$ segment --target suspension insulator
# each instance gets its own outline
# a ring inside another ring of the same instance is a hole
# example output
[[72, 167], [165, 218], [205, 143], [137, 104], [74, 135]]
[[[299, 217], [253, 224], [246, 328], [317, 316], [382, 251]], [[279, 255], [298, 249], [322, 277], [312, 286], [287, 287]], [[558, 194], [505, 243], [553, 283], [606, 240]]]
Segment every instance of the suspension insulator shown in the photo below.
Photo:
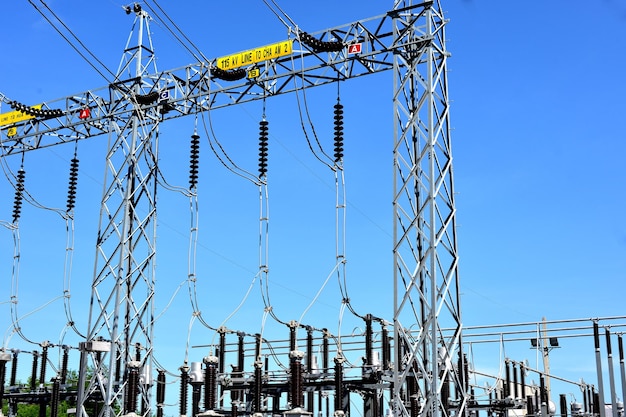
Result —
[[200, 141], [200, 136], [195, 133], [191, 135], [190, 150], [190, 160], [189, 179], [190, 189], [194, 189], [196, 187], [198, 178], [199, 155]]
[[155, 102], [159, 97], [159, 92], [157, 91], [153, 91], [143, 95], [139, 94], [135, 95], [135, 98], [138, 104], [145, 105], [151, 104]]
[[259, 177], [265, 176], [267, 172], [268, 152], [268, 124], [270, 123], [263, 119], [260, 123], [259, 148]]
[[69, 180], [67, 199], [67, 210], [68, 212], [72, 211], [75, 206], [76, 195], [76, 191], [78, 178], [78, 171], [79, 161], [75, 156], [71, 160]]
[[216, 67], [211, 70], [211, 73], [214, 78], [218, 78], [227, 81], [235, 81], [244, 78], [246, 75], [246, 70], [243, 68], [239, 68], [232, 70], [224, 70], [218, 67]]
[[8, 103], [12, 108], [25, 114], [29, 116], [42, 118], [47, 119], [57, 117], [63, 116], [63, 111], [59, 109], [42, 109], [29, 106], [23, 104], [16, 101], [12, 101]]
[[17, 222], [21, 215], [21, 209], [23, 197], [24, 188], [25, 172], [21, 167], [17, 173], [17, 178], [14, 201], [13, 212], [13, 223]]
[[302, 42], [308, 46], [316, 52], [337, 52], [342, 50], [344, 46], [341, 41], [322, 41], [314, 37], [306, 32], [303, 31], [299, 33], [299, 38]]
[[343, 150], [344, 152], [343, 145], [343, 105], [337, 103], [334, 107], [334, 152], [335, 162], [339, 161], [344, 157]]

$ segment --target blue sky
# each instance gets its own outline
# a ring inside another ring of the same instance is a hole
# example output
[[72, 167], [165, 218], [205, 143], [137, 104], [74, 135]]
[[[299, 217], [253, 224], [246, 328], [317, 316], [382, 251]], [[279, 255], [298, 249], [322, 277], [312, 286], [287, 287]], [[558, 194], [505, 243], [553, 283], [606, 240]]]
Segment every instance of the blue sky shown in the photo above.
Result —
[[[453, 56], [448, 60], [463, 315], [465, 326], [603, 317], [623, 316], [626, 262], [625, 128], [626, 4], [616, 0], [546, 2], [542, 5], [519, 2], [468, 0], [446, 2], [448, 48]], [[299, 319], [334, 266], [335, 244], [335, 195], [333, 174], [310, 154], [302, 132], [294, 98], [286, 95], [266, 102], [271, 138], [269, 164], [270, 222], [270, 294], [276, 315], [286, 321]], [[392, 258], [392, 74], [386, 72], [342, 84], [340, 97], [345, 107], [345, 172], [348, 203], [346, 245], [348, 291], [355, 310], [391, 319], [393, 313]], [[254, 276], [258, 268], [259, 188], [222, 168], [203, 141], [200, 166], [198, 288], [203, 316], [218, 326], [238, 306], [253, 281], [255, 285], [239, 311], [226, 324], [231, 328], [256, 333], [262, 326], [263, 303]], [[0, 62], [0, 92], [10, 99], [33, 104], [107, 85], [105, 80], [80, 58], [27, 1], [3, 4], [3, 58]], [[26, 205], [20, 223], [19, 313], [24, 334], [35, 341], [58, 341], [66, 321], [63, 305], [66, 223], [56, 213]], [[175, 292], [187, 277], [187, 250], [190, 223], [188, 199], [177, 193], [159, 190], [157, 313], [164, 311], [157, 324], [157, 344], [160, 336], [174, 369], [182, 364], [191, 312], [186, 286]], [[222, 3], [162, 1], [161, 5], [206, 57], [213, 58], [287, 39], [287, 29], [261, 1], [246, 1], [236, 7]], [[104, 170], [105, 136], [79, 143], [81, 166], [77, 195], [75, 256], [71, 272], [71, 307], [78, 327], [84, 332], [93, 270], [94, 245]], [[133, 20], [113, 1], [85, 2], [48, 1], [49, 5], [109, 69], [116, 70]], [[260, 103], [217, 110], [210, 116], [217, 137], [237, 164], [255, 172]], [[64, 207], [71, 145], [26, 154], [27, 188], [43, 206]], [[323, 0], [314, 3], [279, 2], [302, 29], [312, 32], [384, 13], [392, 3]], [[188, 140], [194, 128], [193, 119], [161, 125], [161, 169], [171, 184], [187, 184]], [[14, 244], [10, 230], [0, 228], [0, 326], [7, 348], [33, 349], [15, 334], [7, 342]], [[553, 360], [572, 379], [594, 380], [596, 372], [591, 339], [577, 340], [555, 352]], [[306, 91], [314, 126], [330, 150], [332, 139], [332, 109], [337, 95], [335, 87]], [[341, 298], [337, 284], [332, 279], [302, 321], [318, 327], [338, 328]], [[160, 71], [196, 62], [159, 24], [151, 25]], [[3, 177], [0, 219], [9, 221], [13, 203], [13, 189]], [[189, 344], [207, 344], [213, 335], [194, 322]], [[508, 348], [517, 360], [536, 357], [525, 347]], [[363, 324], [347, 316], [340, 331], [349, 333]], [[277, 338], [288, 337], [283, 325], [269, 324]], [[482, 366], [498, 369], [498, 358], [490, 355]], [[19, 168], [20, 158], [6, 158], [12, 170]], [[193, 348], [191, 354], [198, 361], [206, 352]], [[582, 368], [572, 375], [574, 361]]]

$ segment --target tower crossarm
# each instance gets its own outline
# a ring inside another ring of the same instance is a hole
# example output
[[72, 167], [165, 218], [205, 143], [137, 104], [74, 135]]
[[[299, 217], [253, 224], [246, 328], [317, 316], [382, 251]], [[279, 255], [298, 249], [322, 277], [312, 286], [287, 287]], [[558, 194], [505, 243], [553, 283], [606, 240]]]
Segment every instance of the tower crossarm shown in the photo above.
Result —
[[[19, 103], [19, 98], [7, 97], [0, 93], [0, 143], [5, 156], [109, 133], [113, 125], [107, 121], [126, 117], [138, 106], [148, 110], [153, 107], [158, 108], [161, 121], [246, 102], [389, 70], [393, 69], [393, 55], [415, 53], [415, 44], [394, 43], [392, 21], [393, 12], [309, 34], [297, 28], [290, 30], [287, 41], [292, 47], [290, 54], [233, 69], [221, 69], [219, 57], [209, 62], [200, 62], [136, 79], [118, 80], [107, 86], [32, 106], [41, 110], [28, 118], [17, 109], [30, 105]], [[11, 123], [8, 116], [17, 114], [22, 116], [17, 123]], [[243, 78], [225, 81], [224, 75], [231, 78], [239, 73]], [[423, 8], [432, 3], [423, 3], [412, 8]], [[263, 46], [247, 52], [263, 50]], [[139, 82], [142, 89], [134, 88]]]

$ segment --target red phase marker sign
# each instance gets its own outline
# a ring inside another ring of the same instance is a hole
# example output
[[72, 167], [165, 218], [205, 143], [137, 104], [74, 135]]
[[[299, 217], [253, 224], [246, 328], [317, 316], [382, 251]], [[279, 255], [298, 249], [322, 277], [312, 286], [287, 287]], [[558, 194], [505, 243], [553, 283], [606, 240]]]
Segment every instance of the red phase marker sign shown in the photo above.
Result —
[[357, 54], [362, 52], [362, 44], [360, 43], [356, 43], [348, 46], [348, 54]]
[[79, 119], [86, 119], [90, 117], [90, 110], [89, 108], [85, 108], [81, 110], [79, 114]]

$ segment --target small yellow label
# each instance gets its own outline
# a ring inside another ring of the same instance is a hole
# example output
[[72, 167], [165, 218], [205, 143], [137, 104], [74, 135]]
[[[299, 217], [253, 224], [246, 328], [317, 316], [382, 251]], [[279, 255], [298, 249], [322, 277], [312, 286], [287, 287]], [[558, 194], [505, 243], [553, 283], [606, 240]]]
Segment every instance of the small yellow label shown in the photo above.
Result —
[[251, 79], [256, 78], [258, 78], [260, 75], [260, 69], [256, 68], [255, 68], [248, 71], [247, 78]]
[[217, 67], [224, 70], [229, 70], [245, 66], [252, 65], [256, 63], [292, 54], [293, 50], [293, 40], [288, 40], [257, 48], [222, 57], [217, 59]]

